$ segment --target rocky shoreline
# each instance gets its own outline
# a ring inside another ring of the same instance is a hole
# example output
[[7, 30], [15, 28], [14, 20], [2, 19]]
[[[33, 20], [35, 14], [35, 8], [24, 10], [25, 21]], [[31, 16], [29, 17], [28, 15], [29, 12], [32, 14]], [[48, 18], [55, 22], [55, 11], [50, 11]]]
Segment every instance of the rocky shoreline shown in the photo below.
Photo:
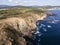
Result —
[[30, 38], [32, 37], [32, 32], [33, 34], [36, 30], [35, 31], [36, 27], [36, 23], [38, 20], [42, 20], [46, 18], [48, 15], [45, 13], [41, 13], [40, 15], [36, 14], [32, 13], [34, 14], [30, 14], [29, 16], [23, 17], [10, 17], [5, 19], [1, 19], [0, 22], [0, 45], [28, 45], [26, 43], [28, 42], [25, 40], [26, 39], [22, 37], [26, 36]]

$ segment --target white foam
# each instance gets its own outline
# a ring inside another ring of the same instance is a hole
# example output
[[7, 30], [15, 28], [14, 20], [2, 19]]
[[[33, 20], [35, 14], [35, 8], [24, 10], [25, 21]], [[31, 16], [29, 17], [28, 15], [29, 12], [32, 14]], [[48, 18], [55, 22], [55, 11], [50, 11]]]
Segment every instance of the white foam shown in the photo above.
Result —
[[43, 25], [42, 23], [41, 26], [45, 27], [44, 23]]
[[49, 25], [46, 27], [50, 28], [53, 26]]
[[42, 29], [46, 32], [48, 30], [45, 28]]
[[41, 32], [38, 31], [34, 34], [37, 34]]
[[40, 36], [43, 34], [41, 33], [39, 34], [37, 35]]

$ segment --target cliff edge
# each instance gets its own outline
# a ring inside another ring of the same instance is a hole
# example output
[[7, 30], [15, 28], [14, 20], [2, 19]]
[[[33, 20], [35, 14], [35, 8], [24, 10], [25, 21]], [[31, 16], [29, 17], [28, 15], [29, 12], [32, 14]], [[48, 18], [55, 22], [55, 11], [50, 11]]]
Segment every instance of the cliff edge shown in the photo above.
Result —
[[44, 10], [34, 9], [28, 8], [30, 9], [23, 9], [17, 8], [19, 9], [15, 8], [11, 8], [13, 9], [0, 10], [0, 45], [26, 45], [27, 42], [26, 41], [23, 37], [24, 36], [28, 36], [30, 39], [32, 36], [32, 32], [33, 34], [36, 30], [36, 24], [37, 20], [42, 20], [47, 17], [46, 11]]

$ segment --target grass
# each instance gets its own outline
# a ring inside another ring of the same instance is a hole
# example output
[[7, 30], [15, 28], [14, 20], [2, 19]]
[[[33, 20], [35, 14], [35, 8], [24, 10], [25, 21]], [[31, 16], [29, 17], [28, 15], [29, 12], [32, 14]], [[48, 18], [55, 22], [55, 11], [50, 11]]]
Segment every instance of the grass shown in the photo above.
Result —
[[9, 17], [20, 17], [18, 16], [23, 17], [29, 16], [35, 14], [41, 15], [39, 14], [46, 12], [44, 10], [33, 8], [9, 8], [5, 10], [0, 10], [0, 18]]

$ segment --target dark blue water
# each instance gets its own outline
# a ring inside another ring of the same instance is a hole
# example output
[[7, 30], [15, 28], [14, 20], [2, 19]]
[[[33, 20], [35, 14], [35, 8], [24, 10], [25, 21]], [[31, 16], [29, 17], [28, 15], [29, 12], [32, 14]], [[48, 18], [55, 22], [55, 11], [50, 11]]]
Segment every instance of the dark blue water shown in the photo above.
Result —
[[51, 12], [52, 12], [57, 15], [52, 16], [48, 16], [46, 19], [37, 21], [37, 25], [36, 23], [37, 27], [37, 31], [35, 35], [34, 36], [33, 40], [31, 41], [35, 44], [32, 45], [60, 45], [60, 10], [51, 10]]
[[[51, 16], [47, 18], [45, 20], [41, 22], [40, 24], [38, 27], [41, 25], [41, 23], [45, 25], [45, 27], [42, 27], [41, 29], [38, 30], [44, 34], [41, 36], [41, 41], [40, 41], [41, 45], [60, 45], [60, 10], [52, 10], [51, 12], [52, 12], [56, 14], [56, 16]], [[47, 31], [44, 31], [43, 28], [45, 28]], [[50, 25], [48, 26], [48, 25]], [[40, 22], [40, 21], [39, 22]], [[50, 26], [50, 27], [49, 27]], [[40, 31], [41, 30], [41, 31]]]
[[[37, 26], [36, 30], [37, 30], [35, 34], [33, 35], [32, 39], [30, 39], [27, 37], [26, 39], [30, 41], [28, 42], [34, 43], [29, 45], [59, 45], [60, 45], [60, 10], [51, 10], [52, 14], [53, 13], [57, 15], [49, 16], [45, 19], [43, 20], [38, 20], [36, 24]], [[30, 44], [26, 44], [28, 45]]]

